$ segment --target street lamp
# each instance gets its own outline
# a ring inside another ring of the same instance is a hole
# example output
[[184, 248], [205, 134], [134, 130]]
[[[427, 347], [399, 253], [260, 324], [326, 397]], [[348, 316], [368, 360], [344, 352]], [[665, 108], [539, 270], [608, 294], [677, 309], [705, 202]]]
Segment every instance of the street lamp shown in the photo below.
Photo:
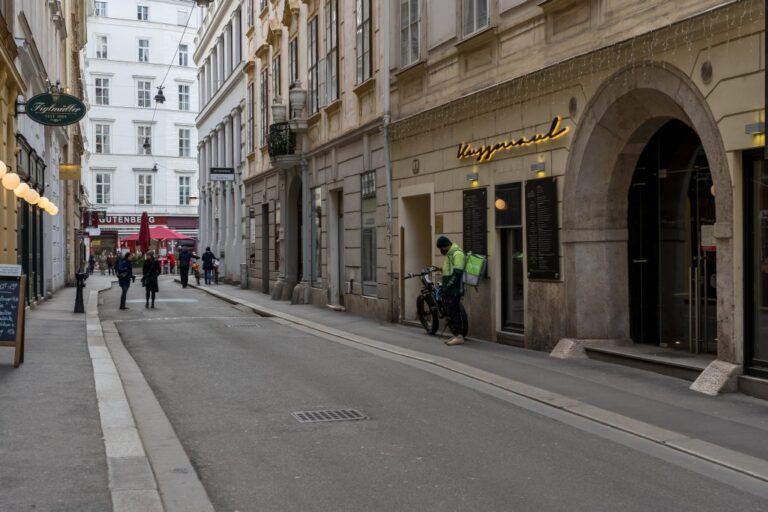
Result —
[[163, 93], [164, 86], [157, 86], [158, 92], [154, 98], [157, 103], [162, 104], [165, 102], [165, 97]]

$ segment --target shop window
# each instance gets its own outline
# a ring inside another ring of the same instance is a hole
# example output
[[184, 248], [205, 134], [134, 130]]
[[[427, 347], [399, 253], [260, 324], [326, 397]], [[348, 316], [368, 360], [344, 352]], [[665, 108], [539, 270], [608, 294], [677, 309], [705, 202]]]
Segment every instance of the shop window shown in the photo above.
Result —
[[362, 228], [361, 237], [362, 259], [361, 263], [363, 290], [363, 295], [376, 296], [377, 292], [376, 263], [376, 243], [377, 239], [376, 218], [376, 180], [375, 171], [365, 173], [361, 177], [361, 191], [362, 203], [361, 207], [362, 217]]
[[320, 286], [319, 280], [322, 276], [322, 204], [321, 187], [317, 187], [311, 190], [312, 217], [311, 232], [312, 256], [312, 280], [313, 286]]

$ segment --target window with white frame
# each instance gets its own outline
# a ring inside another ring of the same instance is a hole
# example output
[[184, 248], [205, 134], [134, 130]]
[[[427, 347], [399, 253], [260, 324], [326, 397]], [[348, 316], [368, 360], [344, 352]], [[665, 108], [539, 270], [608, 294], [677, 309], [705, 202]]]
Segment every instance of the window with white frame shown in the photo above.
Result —
[[262, 146], [266, 144], [268, 135], [269, 125], [268, 111], [269, 99], [269, 88], [268, 71], [266, 68], [261, 70], [260, 77], [260, 122], [261, 132], [260, 143]]
[[138, 44], [138, 62], [149, 62], [149, 40], [145, 39], [139, 39]]
[[253, 152], [255, 148], [254, 143], [254, 130], [255, 126], [254, 113], [255, 108], [254, 105], [255, 98], [254, 91], [255, 84], [251, 82], [248, 87], [247, 100], [247, 141], [247, 149], [249, 154]]
[[110, 105], [110, 79], [102, 77], [95, 77], [94, 82], [95, 92], [94, 96], [96, 105]]
[[151, 82], [147, 80], [137, 80], [137, 106], [141, 108], [151, 108]]
[[190, 205], [191, 189], [191, 176], [178, 176], [178, 205]]
[[371, 0], [356, 0], [356, 81], [358, 84], [363, 82], [372, 77], [372, 57], [371, 44], [372, 34], [371, 11]]
[[109, 54], [108, 49], [108, 36], [104, 35], [96, 35], [96, 59], [107, 59]]
[[420, 0], [401, 0], [400, 11], [400, 61], [401, 68], [419, 60], [420, 54]]
[[272, 63], [272, 85], [273, 97], [278, 98], [281, 94], [281, 57], [279, 54], [273, 58]]
[[376, 179], [375, 170], [361, 174], [361, 194], [362, 200], [361, 211], [362, 221], [361, 234], [361, 265], [363, 289], [363, 295], [373, 296], [377, 294], [376, 256], [377, 244], [376, 211]]
[[489, 0], [463, 0], [463, 32], [464, 36], [470, 35], [488, 26], [490, 21], [489, 18]]
[[191, 157], [191, 130], [187, 128], [180, 128], [178, 131], [178, 157]]
[[111, 151], [111, 136], [110, 138], [111, 127], [109, 124], [99, 123], [94, 124], [95, 134], [95, 153], [102, 154], [109, 154]]
[[319, 109], [318, 51], [318, 17], [314, 16], [308, 23], [308, 32], [307, 36], [308, 40], [307, 56], [308, 64], [308, 106], [310, 115], [316, 113]]
[[140, 205], [149, 205], [153, 204], [153, 175], [149, 174], [137, 174], [138, 193], [137, 202]]
[[145, 5], [138, 5], [137, 8], [137, 20], [142, 21], [148, 21], [149, 15], [149, 6]]
[[325, 87], [326, 96], [325, 103], [328, 104], [339, 98], [339, 89], [338, 70], [339, 64], [338, 39], [338, 0], [328, 0], [325, 5], [325, 27], [326, 41], [325, 72], [326, 74]]
[[95, 204], [111, 204], [112, 200], [111, 195], [111, 181], [112, 176], [111, 173], [105, 172], [97, 172], [95, 175]]
[[191, 89], [190, 85], [184, 84], [178, 84], [178, 106], [179, 110], [184, 111], [190, 111], [190, 105]]
[[180, 44], [178, 52], [178, 66], [188, 66], [189, 58], [189, 48], [187, 44]]
[[137, 154], [142, 155], [152, 155], [152, 127], [149, 125], [137, 125]]
[[94, 3], [94, 16], [101, 17], [107, 17], [107, 1], [102, 1], [96, 0]]

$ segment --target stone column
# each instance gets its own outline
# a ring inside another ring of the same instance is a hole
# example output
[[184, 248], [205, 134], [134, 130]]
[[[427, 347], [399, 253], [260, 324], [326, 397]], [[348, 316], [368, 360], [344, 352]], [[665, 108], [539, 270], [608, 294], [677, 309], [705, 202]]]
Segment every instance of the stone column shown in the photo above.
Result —
[[224, 34], [220, 34], [217, 46], [217, 53], [219, 57], [219, 82], [218, 87], [220, 88], [223, 84], [227, 78], [225, 74], [225, 63], [226, 59], [224, 47], [225, 47], [224, 38]]
[[232, 27], [229, 23], [224, 29], [223, 33], [224, 47], [224, 65], [223, 69], [224, 73], [224, 79], [226, 80], [229, 76], [233, 67], [232, 64], [233, 60], [232, 51]]
[[233, 14], [232, 22], [234, 38], [233, 40], [234, 52], [234, 57], [233, 66], [236, 67], [242, 60], [242, 27], [241, 12], [238, 8]]
[[242, 123], [241, 108], [237, 107], [230, 112], [233, 119], [233, 165], [237, 170], [242, 164]]

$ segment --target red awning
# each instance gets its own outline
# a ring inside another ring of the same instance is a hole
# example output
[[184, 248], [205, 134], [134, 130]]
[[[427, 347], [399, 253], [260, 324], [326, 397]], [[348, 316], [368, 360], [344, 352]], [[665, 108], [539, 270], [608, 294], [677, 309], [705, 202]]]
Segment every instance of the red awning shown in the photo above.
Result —
[[[177, 232], [165, 227], [159, 226], [149, 228], [150, 239], [155, 240], [185, 240], [190, 239], [190, 237]], [[123, 241], [139, 241], [139, 233], [135, 233], [120, 239]]]

